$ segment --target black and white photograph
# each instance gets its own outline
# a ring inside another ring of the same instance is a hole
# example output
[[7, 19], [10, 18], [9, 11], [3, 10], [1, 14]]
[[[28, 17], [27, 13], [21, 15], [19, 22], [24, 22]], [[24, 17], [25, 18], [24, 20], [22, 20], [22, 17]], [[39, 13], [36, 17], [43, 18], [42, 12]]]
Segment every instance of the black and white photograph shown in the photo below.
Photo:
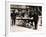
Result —
[[[33, 0], [29, 1], [30, 0], [26, 1], [28, 0], [24, 1], [26, 0], [20, 1], [21, 0], [17, 1], [16, 0], [14, 1], [6, 1], [6, 5], [5, 9], [6, 7], [5, 12], [5, 33], [6, 37], [41, 37], [45, 37], [46, 33], [46, 8], [45, 10], [46, 6], [42, 1], [43, 0], [39, 1], [41, 0], [34, 1], [36, 0], [31, 1]], [[2, 13], [2, 15], [3, 15], [3, 14]], [[2, 20], [3, 20], [3, 19], [2, 18]], [[45, 36], [43, 36], [43, 35], [44, 35]]]
[[37, 6], [29, 5], [20, 5], [10, 4], [10, 30], [14, 32], [20, 32], [27, 31], [31, 31], [38, 30], [42, 28], [42, 6], [39, 6], [35, 5]]

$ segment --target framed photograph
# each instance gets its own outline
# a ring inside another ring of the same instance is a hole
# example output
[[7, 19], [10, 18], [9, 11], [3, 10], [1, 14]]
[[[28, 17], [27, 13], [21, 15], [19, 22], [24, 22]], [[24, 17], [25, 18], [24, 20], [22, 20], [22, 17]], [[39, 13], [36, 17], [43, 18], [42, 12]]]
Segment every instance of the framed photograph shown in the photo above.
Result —
[[42, 17], [43, 7], [43, 3], [32, 3], [28, 2], [30, 3], [24, 2], [6, 2], [6, 34], [9, 33], [24, 32], [42, 32], [43, 30]]

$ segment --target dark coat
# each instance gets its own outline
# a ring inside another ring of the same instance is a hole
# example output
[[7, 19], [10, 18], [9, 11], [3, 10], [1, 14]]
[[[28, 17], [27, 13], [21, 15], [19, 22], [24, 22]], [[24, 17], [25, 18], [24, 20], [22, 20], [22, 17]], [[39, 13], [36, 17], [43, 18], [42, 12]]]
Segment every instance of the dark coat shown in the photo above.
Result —
[[12, 19], [16, 18], [16, 13], [11, 13], [11, 17]]
[[29, 15], [30, 18], [33, 17], [34, 13], [35, 12], [31, 11], [30, 10]]

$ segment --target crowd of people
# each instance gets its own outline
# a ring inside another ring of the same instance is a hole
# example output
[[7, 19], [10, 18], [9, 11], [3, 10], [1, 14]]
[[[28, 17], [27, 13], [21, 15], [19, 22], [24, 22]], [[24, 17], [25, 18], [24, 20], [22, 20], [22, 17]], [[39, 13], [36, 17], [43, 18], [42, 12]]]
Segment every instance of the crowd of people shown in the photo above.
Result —
[[[41, 7], [37, 6], [33, 6], [35, 7], [30, 7], [25, 9], [21, 8], [19, 8], [12, 10], [11, 16], [12, 24], [12, 25], [16, 25], [16, 20], [20, 20], [21, 20], [22, 24], [22, 26], [27, 27], [31, 27], [32, 26], [33, 28], [33, 23], [34, 21], [35, 28], [33, 29], [37, 29], [38, 19], [40, 18], [37, 16], [41, 16]], [[16, 17], [21, 17], [17, 19]], [[22, 19], [20, 19], [20, 18], [21, 18]]]

